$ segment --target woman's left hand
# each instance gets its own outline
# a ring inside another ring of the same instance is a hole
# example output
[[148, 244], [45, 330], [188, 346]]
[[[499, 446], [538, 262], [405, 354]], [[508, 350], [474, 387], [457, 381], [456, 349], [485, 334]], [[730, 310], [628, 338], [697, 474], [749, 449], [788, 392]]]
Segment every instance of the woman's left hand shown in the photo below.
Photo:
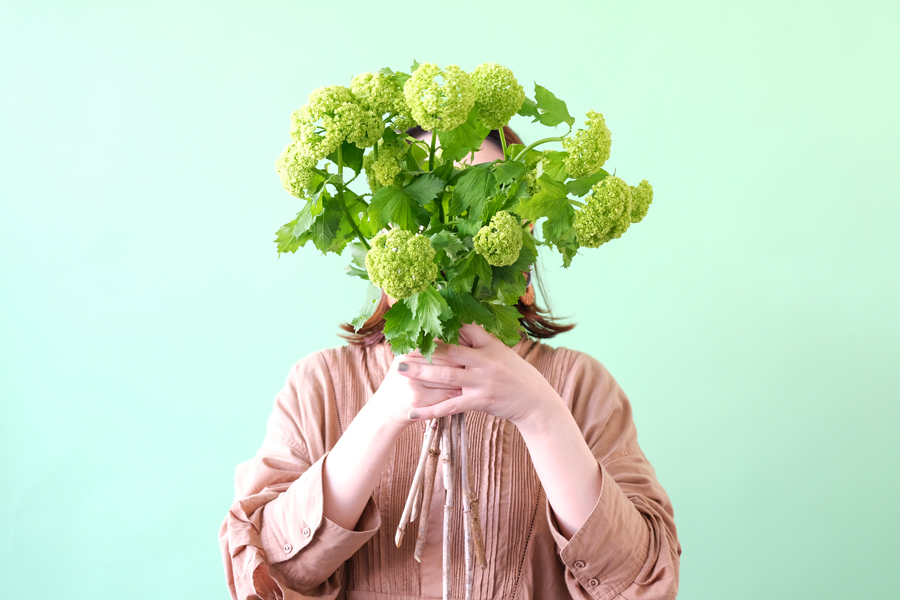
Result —
[[464, 369], [413, 362], [408, 363], [408, 370], [401, 372], [404, 376], [428, 382], [454, 385], [462, 389], [462, 394], [445, 401], [415, 408], [416, 418], [411, 413], [410, 418], [425, 420], [471, 410], [484, 412], [519, 424], [539, 417], [546, 410], [552, 408], [554, 400], [561, 402], [558, 394], [540, 372], [504, 343], [477, 324], [465, 324], [460, 330], [460, 346], [451, 345], [438, 341], [433, 357], [465, 367]]

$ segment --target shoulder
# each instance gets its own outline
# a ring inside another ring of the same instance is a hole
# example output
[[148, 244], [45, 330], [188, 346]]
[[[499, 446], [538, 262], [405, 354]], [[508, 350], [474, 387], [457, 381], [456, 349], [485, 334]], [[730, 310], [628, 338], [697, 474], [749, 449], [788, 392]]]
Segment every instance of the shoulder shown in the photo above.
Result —
[[[597, 359], [587, 352], [563, 346], [554, 347], [537, 341], [532, 341], [530, 347], [524, 350], [525, 358], [544, 374], [547, 379], [556, 387], [558, 392], [563, 396], [570, 395], [576, 387], [586, 387], [595, 388], [599, 385], [604, 387], [617, 386], [616, 382], [605, 366]], [[558, 386], [554, 381], [558, 381]]]

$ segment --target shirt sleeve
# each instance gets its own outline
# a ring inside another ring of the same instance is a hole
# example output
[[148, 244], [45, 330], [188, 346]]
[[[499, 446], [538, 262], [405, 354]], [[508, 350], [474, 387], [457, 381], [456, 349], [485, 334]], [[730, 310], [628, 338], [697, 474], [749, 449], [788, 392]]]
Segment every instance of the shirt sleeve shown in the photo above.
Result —
[[566, 583], [573, 598], [604, 600], [615, 598], [639, 598], [643, 600], [675, 598], [678, 588], [681, 547], [677, 537], [672, 504], [656, 478], [655, 471], [639, 447], [629, 400], [611, 375], [599, 361], [581, 352], [575, 360], [562, 393], [601, 469], [602, 485], [600, 496], [591, 514], [569, 540], [561, 534], [551, 507], [547, 502], [547, 516], [559, 557], [566, 569]]
[[248, 600], [257, 598], [295, 600], [310, 598], [334, 598], [340, 590], [342, 564], [374, 535], [381, 523], [380, 514], [371, 496], [354, 530], [347, 530], [324, 517], [322, 477], [329, 450], [340, 434], [333, 402], [333, 388], [327, 366], [320, 353], [314, 353], [298, 362], [291, 371], [283, 388], [276, 397], [263, 444], [253, 459], [239, 465], [236, 470], [234, 501], [218, 533], [228, 586], [233, 599]]

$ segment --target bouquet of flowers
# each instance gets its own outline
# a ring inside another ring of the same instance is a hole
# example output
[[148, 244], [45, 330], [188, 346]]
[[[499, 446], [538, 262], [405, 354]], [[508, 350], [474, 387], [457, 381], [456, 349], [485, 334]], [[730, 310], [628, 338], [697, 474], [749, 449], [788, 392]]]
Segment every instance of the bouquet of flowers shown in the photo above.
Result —
[[[414, 62], [409, 73], [383, 69], [354, 76], [349, 87], [334, 85], [313, 90], [306, 104], [291, 114], [290, 142], [275, 164], [286, 191], [305, 201], [295, 218], [277, 230], [277, 252], [293, 252], [311, 241], [320, 252], [341, 254], [349, 244], [353, 258], [347, 273], [369, 281], [366, 302], [352, 325], [358, 330], [373, 315], [382, 291], [397, 300], [385, 314], [384, 334], [396, 355], [417, 349], [430, 360], [437, 339], [457, 345], [462, 323], [477, 323], [511, 347], [519, 341], [522, 328], [515, 304], [526, 291], [525, 274], [536, 260], [538, 245], [558, 250], [567, 269], [580, 247], [595, 248], [618, 237], [647, 214], [653, 191], [646, 179], [633, 187], [603, 168], [610, 154], [611, 136], [601, 113], [587, 111], [584, 127], [573, 130], [576, 121], [563, 101], [537, 83], [531, 100], [508, 67], [485, 62], [468, 74], [459, 67]], [[564, 123], [568, 130], [525, 145], [507, 143], [502, 129], [517, 114], [555, 129]], [[479, 150], [490, 130], [499, 130], [504, 159], [474, 165], [465, 159]], [[370, 191], [358, 195], [349, 186], [363, 172]], [[430, 133], [430, 142], [406, 134], [415, 125]], [[540, 237], [535, 237], [530, 226], [541, 220]], [[537, 149], [554, 142], [562, 149]]]

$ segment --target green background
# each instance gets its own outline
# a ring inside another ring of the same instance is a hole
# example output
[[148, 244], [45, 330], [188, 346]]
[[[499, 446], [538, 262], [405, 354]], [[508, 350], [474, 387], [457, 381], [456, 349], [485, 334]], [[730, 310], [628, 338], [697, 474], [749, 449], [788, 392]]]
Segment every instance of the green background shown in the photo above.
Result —
[[[406, 70], [413, 59], [472, 68], [489, 60], [511, 67], [530, 96], [534, 80], [558, 94], [580, 120], [589, 108], [603, 112], [614, 137], [610, 167], [632, 184], [647, 177], [656, 189], [649, 216], [620, 239], [576, 258], [570, 271], [560, 268], [558, 255], [543, 255], [543, 271], [555, 312], [579, 325], [551, 343], [589, 352], [609, 368], [632, 400], [641, 444], [673, 502], [683, 552], [681, 598], [887, 598], [894, 590], [898, 550], [898, 372], [898, 191], [898, 4], [894, 2], [605, 3], [579, 2], [462, 3], [4, 2], [0, 11], [0, 407], [0, 596], [9, 597], [227, 598], [216, 532], [232, 500], [234, 467], [255, 454], [273, 401], [292, 364], [312, 351], [341, 344], [336, 323], [355, 317], [365, 292], [364, 283], [343, 273], [346, 258], [320, 256], [312, 246], [276, 259], [273, 232], [300, 208], [279, 184], [273, 163], [288, 140], [288, 117], [312, 89], [386, 66]], [[511, 124], [530, 142], [547, 130], [516, 116]]]

